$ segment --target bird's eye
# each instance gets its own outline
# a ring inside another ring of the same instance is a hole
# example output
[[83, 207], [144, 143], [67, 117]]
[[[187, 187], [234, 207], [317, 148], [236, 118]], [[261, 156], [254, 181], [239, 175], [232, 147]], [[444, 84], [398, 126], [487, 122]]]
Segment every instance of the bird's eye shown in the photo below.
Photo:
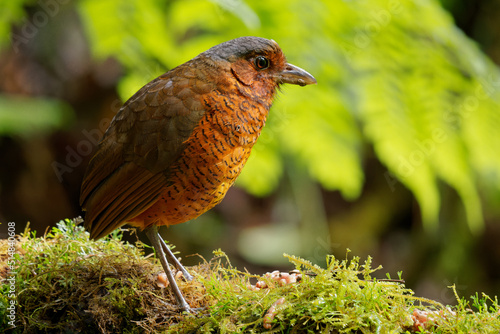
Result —
[[266, 57], [262, 56], [257, 56], [259, 57], [256, 57], [254, 62], [257, 69], [261, 70], [265, 69], [269, 67], [269, 61]]

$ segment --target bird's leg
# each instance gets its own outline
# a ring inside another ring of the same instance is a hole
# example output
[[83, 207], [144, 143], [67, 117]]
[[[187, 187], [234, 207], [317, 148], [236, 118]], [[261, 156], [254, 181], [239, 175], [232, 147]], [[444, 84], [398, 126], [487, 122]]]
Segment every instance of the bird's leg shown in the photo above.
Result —
[[189, 273], [175, 256], [167, 245], [164, 241], [162, 237], [158, 233], [159, 240], [164, 251], [167, 257], [175, 264], [176, 268], [182, 272], [183, 276], [187, 281], [191, 281], [194, 277]]
[[160, 240], [162, 240], [158, 233], [158, 229], [156, 225], [152, 225], [152, 226], [146, 229], [145, 232], [152, 244], [156, 252], [156, 254], [159, 259], [166, 274], [171, 287], [174, 293], [179, 304], [180, 308], [188, 312], [191, 311], [190, 307], [184, 298], [169, 267], [169, 264], [165, 256], [162, 245]]

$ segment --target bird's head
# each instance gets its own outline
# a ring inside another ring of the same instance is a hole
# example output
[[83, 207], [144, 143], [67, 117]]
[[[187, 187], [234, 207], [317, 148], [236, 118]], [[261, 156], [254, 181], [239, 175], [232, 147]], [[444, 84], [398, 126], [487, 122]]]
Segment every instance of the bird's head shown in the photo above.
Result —
[[219, 44], [213, 47], [202, 54], [208, 56], [218, 64], [223, 66], [224, 70], [230, 72], [230, 76], [237, 80], [243, 90], [251, 90], [253, 95], [266, 95], [272, 98], [277, 88], [282, 84], [288, 83], [303, 86], [317, 83], [315, 78], [305, 70], [291, 64], [287, 63], [286, 58], [280, 47], [275, 41], [257, 37], [242, 37]]

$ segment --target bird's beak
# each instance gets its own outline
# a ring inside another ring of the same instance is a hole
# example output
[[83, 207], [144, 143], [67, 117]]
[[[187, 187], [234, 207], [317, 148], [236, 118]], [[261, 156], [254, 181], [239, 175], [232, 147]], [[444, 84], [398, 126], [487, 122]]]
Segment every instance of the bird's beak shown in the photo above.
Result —
[[311, 84], [316, 84], [317, 82], [315, 78], [310, 74], [306, 71], [294, 65], [287, 63], [285, 69], [277, 75], [277, 82], [281, 84], [285, 83], [298, 85], [305, 86]]

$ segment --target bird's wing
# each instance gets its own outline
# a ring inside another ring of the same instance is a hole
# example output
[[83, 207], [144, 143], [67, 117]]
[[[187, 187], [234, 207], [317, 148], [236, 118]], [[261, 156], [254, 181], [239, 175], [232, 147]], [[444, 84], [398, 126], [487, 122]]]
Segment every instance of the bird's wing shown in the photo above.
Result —
[[188, 67], [170, 71], [147, 84], [125, 103], [113, 120], [89, 165], [82, 185], [80, 203], [86, 212], [85, 226], [90, 230], [91, 237], [97, 239], [104, 236], [146, 210], [155, 203], [168, 183], [169, 166], [180, 156], [185, 147], [185, 143], [204, 114], [205, 110], [201, 96], [211, 90], [212, 86], [194, 76], [193, 70]]

